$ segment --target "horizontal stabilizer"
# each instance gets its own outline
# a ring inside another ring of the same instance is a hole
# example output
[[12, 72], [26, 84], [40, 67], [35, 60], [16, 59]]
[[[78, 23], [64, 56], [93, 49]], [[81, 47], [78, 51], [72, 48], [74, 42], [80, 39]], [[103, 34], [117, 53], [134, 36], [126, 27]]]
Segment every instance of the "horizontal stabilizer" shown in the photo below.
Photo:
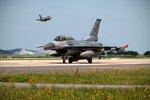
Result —
[[120, 48], [128, 48], [128, 44], [124, 45], [119, 47]]
[[44, 46], [37, 46], [39, 47], [35, 47], [38, 48], [44, 48]]

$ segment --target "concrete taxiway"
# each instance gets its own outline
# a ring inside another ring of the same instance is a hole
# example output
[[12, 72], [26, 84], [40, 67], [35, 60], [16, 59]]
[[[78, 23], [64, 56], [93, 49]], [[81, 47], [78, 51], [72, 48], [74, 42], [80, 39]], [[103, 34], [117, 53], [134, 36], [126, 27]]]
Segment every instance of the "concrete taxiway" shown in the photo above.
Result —
[[63, 65], [62, 60], [58, 59], [59, 60], [1, 60], [0, 63], [0, 74], [7, 73], [31, 73], [29, 72], [36, 73], [58, 71], [77, 71], [75, 70], [82, 71], [89, 71], [106, 70], [114, 70], [129, 69], [133, 69], [142, 68], [147, 69], [145, 68], [150, 68], [150, 59], [120, 59], [114, 58], [116, 59], [103, 59], [101, 60], [97, 59], [93, 59], [93, 63], [92, 64], [88, 64], [86, 60], [81, 60], [78, 62], [74, 62], [71, 64], [68, 63], [64, 64]]
[[[150, 85], [102, 85], [88, 84], [50, 84], [38, 83], [34, 83], [34, 86], [39, 87], [37, 88], [46, 87], [50, 87], [65, 88], [150, 88]], [[8, 86], [23, 87], [32, 87], [33, 85], [33, 84], [27, 83], [14, 83], [4, 82], [0, 82], [0, 86]]]

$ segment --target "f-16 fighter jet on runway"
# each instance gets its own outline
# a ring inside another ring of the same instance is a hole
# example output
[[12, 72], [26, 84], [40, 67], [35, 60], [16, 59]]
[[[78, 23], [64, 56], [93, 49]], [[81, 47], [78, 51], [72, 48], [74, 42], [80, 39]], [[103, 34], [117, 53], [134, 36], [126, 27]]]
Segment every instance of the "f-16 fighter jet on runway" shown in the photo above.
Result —
[[62, 56], [63, 63], [67, 62], [66, 61], [67, 58], [68, 60], [68, 62], [71, 63], [74, 61], [77, 61], [81, 59], [87, 59], [88, 63], [92, 63], [92, 59], [93, 57], [99, 55], [97, 54], [101, 54], [104, 51], [113, 50], [111, 51], [115, 50], [118, 51], [124, 49], [128, 47], [128, 45], [123, 46], [119, 47], [115, 46], [104, 46], [100, 43], [96, 41], [98, 41], [98, 33], [101, 20], [102, 19], [97, 19], [93, 27], [93, 28], [88, 37], [87, 37], [82, 40], [76, 40], [73, 38], [69, 36], [65, 36], [61, 35], [56, 37], [53, 42], [47, 44], [43, 46], [39, 46], [42, 47], [43, 47], [44, 50], [52, 50], [57, 51], [54, 53], [50, 55], [55, 56]]
[[38, 21], [45, 22], [52, 19], [52, 17], [48, 16], [47, 17], [43, 17], [39, 14], [40, 19], [35, 19]]

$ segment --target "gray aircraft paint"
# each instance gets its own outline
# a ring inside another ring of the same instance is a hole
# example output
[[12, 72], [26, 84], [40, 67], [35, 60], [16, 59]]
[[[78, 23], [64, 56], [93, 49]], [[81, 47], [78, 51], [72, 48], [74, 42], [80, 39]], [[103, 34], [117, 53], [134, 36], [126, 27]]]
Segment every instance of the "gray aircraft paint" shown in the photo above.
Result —
[[52, 17], [48, 16], [47, 17], [43, 17], [39, 14], [40, 19], [35, 19], [38, 21], [45, 22], [52, 19]]
[[91, 41], [97, 41], [98, 39], [98, 34], [100, 25], [101, 19], [97, 19], [93, 27], [92, 31], [91, 31], [89, 36], [82, 40]]
[[81, 59], [87, 59], [89, 63], [92, 63], [92, 57], [97, 56], [95, 55], [101, 54], [102, 51], [105, 51], [114, 49], [119, 50], [120, 48], [115, 47], [117, 46], [104, 46], [99, 42], [97, 42], [98, 38], [98, 34], [100, 25], [101, 19], [97, 19], [88, 37], [82, 40], [76, 40], [73, 38], [69, 36], [63, 35], [58, 36], [55, 38], [53, 42], [49, 43], [44, 46], [41, 46], [45, 49], [43, 50], [52, 50], [56, 51], [55, 54], [51, 54], [54, 55], [61, 55], [63, 60], [63, 63], [65, 63], [65, 60], [68, 59], [69, 63], [72, 63], [73, 61], [77, 61]]

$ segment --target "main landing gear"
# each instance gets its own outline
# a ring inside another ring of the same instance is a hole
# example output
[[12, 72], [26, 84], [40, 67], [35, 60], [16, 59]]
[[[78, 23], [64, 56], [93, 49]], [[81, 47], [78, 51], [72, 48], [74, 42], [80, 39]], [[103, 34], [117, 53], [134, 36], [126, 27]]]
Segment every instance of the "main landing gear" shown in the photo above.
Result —
[[[71, 57], [69, 57], [68, 62], [71, 63], [73, 62], [73, 58]], [[66, 58], [63, 58], [63, 63], [66, 63]]]
[[[68, 58], [68, 62], [71, 63], [74, 61], [78, 61], [80, 59], [74, 59], [73, 57], [69, 57], [69, 58], [66, 56], [62, 56], [63, 63], [66, 63], [66, 59]], [[88, 63], [92, 63], [92, 58], [87, 58]]]
[[88, 63], [92, 63], [92, 58], [87, 58]]
[[68, 62], [71, 63], [74, 61], [75, 61], [73, 57], [69, 57], [69, 58], [66, 56], [62, 56], [63, 63], [66, 63], [66, 59], [68, 59]]
[[68, 58], [68, 62], [71, 63], [73, 62], [73, 57], [69, 57], [69, 58], [66, 56], [62, 56], [63, 63], [66, 63], [66, 59]]
[[73, 62], [73, 57], [69, 57], [68, 62], [71, 63]]

